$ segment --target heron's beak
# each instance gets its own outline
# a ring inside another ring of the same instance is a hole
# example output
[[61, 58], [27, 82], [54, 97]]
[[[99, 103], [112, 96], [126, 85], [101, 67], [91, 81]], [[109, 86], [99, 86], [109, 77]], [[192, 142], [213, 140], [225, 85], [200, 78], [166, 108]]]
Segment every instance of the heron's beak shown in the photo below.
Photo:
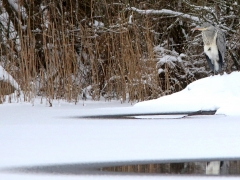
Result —
[[202, 31], [206, 30], [207, 28], [206, 28], [197, 27], [192, 29], [193, 31], [197, 30]]

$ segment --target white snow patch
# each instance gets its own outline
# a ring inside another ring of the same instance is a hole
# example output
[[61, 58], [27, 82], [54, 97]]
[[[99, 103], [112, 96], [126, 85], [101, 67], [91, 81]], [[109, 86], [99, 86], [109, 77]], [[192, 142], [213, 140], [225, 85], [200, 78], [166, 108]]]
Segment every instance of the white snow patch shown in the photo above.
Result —
[[130, 15], [129, 18], [128, 24], [132, 24], [132, 17], [134, 16]]
[[15, 89], [19, 90], [20, 88], [18, 84], [10, 74], [0, 65], [0, 81], [5, 81], [10, 83]]
[[104, 27], [104, 23], [100, 22], [101, 21], [94, 20], [94, 22], [93, 26], [98, 27]]
[[216, 114], [235, 115], [233, 116], [240, 115], [240, 80], [239, 82], [240, 76], [240, 72], [234, 72], [230, 74], [217, 75], [201, 79], [190, 84], [183, 90], [179, 92], [153, 100], [141, 102], [136, 104], [135, 107], [140, 108], [158, 108], [161, 112], [182, 111], [187, 111], [210, 110], [217, 110]]

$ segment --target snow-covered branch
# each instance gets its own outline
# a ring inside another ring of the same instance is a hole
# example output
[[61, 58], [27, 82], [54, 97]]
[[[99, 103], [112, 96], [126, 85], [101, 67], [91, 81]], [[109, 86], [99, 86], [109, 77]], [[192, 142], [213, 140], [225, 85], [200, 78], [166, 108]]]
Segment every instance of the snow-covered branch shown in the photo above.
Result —
[[19, 84], [18, 84], [12, 76], [0, 65], [0, 81], [4, 81], [9, 83], [17, 90], [21, 89], [20, 88]]
[[18, 12], [19, 8], [20, 10], [19, 4], [12, 0], [8, 0], [8, 2], [15, 11], [16, 12]]
[[14, 0], [8, 0], [9, 5], [13, 8], [16, 13], [19, 12], [21, 12], [22, 18], [25, 19], [27, 18], [26, 11], [26, 9], [24, 7], [20, 6], [19, 2]]
[[171, 15], [180, 16], [180, 17], [188, 19], [194, 21], [198, 22], [200, 19], [198, 17], [187, 14], [180, 12], [169, 10], [168, 9], [156, 10], [148, 9], [150, 10], [141, 10], [134, 7], [131, 7], [131, 11], [132, 10], [141, 14], [158, 14]]
[[198, 6], [191, 4], [185, 0], [183, 2], [187, 4], [187, 5], [195, 10], [200, 11], [204, 10], [210, 14], [211, 14], [217, 23], [218, 20], [217, 16], [214, 11], [211, 7], [202, 6]]
[[197, 6], [190, 3], [185, 0], [183, 0], [184, 3], [196, 10], [205, 10], [209, 12], [212, 12], [212, 8], [211, 7], [203, 6]]

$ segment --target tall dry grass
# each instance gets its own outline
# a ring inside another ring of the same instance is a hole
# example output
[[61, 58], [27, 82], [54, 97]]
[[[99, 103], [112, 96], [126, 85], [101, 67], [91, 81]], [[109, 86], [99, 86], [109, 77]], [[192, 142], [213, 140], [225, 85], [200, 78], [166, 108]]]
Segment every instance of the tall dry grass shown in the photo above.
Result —
[[[4, 63], [4, 67], [18, 82], [24, 95], [24, 100], [29, 101], [37, 95], [42, 96], [48, 99], [51, 106], [51, 100], [56, 99], [64, 99], [70, 102], [71, 101], [77, 102], [82, 89], [82, 75], [80, 69], [82, 68], [79, 61], [79, 57], [76, 52], [75, 47], [75, 38], [80, 35], [73, 33], [75, 29], [73, 21], [73, 14], [68, 16], [64, 16], [63, 7], [61, 8], [62, 12], [56, 12], [60, 9], [55, 8], [54, 4], [50, 4], [48, 8], [44, 13], [44, 17], [38, 22], [43, 29], [33, 29], [38, 26], [33, 25], [30, 18], [27, 19], [26, 28], [18, 27], [17, 38], [13, 43], [9, 43], [10, 47], [6, 56], [7, 61]], [[59, 17], [59, 13], [63, 15]]]
[[[82, 20], [74, 10], [76, 4], [72, 3], [68, 7], [70, 11], [66, 11], [63, 6], [57, 7], [50, 4], [40, 21], [34, 23], [29, 17], [26, 23], [26, 28], [18, 27], [17, 40], [9, 43], [10, 47], [6, 56], [8, 60], [5, 64], [6, 70], [12, 74], [20, 85], [21, 89], [24, 94], [24, 100], [29, 101], [36, 95], [42, 96], [48, 99], [51, 106], [51, 99], [64, 99], [70, 101], [78, 102], [82, 95], [87, 93], [96, 101], [102, 96], [109, 100], [114, 99], [120, 99], [123, 101], [140, 101], [148, 99], [156, 98], [161, 90], [153, 52], [153, 37], [150, 31], [151, 22], [147, 20], [144, 22], [144, 26], [140, 27], [136, 24], [128, 24], [129, 18], [123, 13], [119, 13], [119, 27], [111, 27], [116, 19], [108, 22], [108, 29], [90, 26], [96, 22], [93, 18]], [[33, 24], [40, 23], [42, 27], [41, 29], [33, 29], [40, 26]], [[15, 46], [18, 46], [18, 51]], [[19, 19], [21, 15], [19, 12]]]

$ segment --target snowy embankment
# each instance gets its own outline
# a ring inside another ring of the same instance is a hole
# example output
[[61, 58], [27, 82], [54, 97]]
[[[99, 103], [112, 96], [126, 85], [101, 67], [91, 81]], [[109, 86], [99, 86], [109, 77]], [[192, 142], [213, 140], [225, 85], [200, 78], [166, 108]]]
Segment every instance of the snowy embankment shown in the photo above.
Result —
[[[240, 72], [234, 72], [230, 74], [216, 75], [212, 76], [198, 80], [190, 84], [183, 90], [179, 92], [156, 99], [142, 102], [138, 103], [133, 107], [122, 108], [114, 109], [110, 108], [103, 111], [97, 111], [93, 112], [88, 110], [78, 115], [81, 116], [107, 115], [124, 114], [142, 114], [168, 112], [168, 113], [175, 112], [183, 112], [206, 111], [212, 111], [217, 110], [216, 114], [231, 115], [237, 116], [240, 115]], [[17, 83], [10, 74], [8, 74], [0, 65], [0, 80], [6, 81], [10, 83], [15, 89], [21, 89]]]
[[113, 115], [118, 114], [118, 115], [131, 114], [165, 113], [169, 113], [174, 112], [174, 113], [183, 112], [208, 111], [212, 111], [217, 110], [216, 114], [236, 116], [240, 115], [240, 72], [234, 72], [230, 74], [218, 75], [212, 76], [198, 80], [190, 84], [183, 90], [179, 92], [152, 100], [146, 101], [141, 102], [134, 105], [133, 107], [112, 109], [110, 108], [103, 111], [94, 111], [96, 112], [89, 111], [85, 111], [81, 116]]
[[153, 109], [157, 108], [160, 112], [183, 111], [213, 110], [217, 110], [216, 114], [233, 115], [240, 115], [240, 72], [234, 72], [230, 74], [217, 75], [201, 79], [194, 82], [189, 85], [183, 90], [174, 94], [162, 97], [158, 99], [137, 103], [134, 108], [144, 108]]

